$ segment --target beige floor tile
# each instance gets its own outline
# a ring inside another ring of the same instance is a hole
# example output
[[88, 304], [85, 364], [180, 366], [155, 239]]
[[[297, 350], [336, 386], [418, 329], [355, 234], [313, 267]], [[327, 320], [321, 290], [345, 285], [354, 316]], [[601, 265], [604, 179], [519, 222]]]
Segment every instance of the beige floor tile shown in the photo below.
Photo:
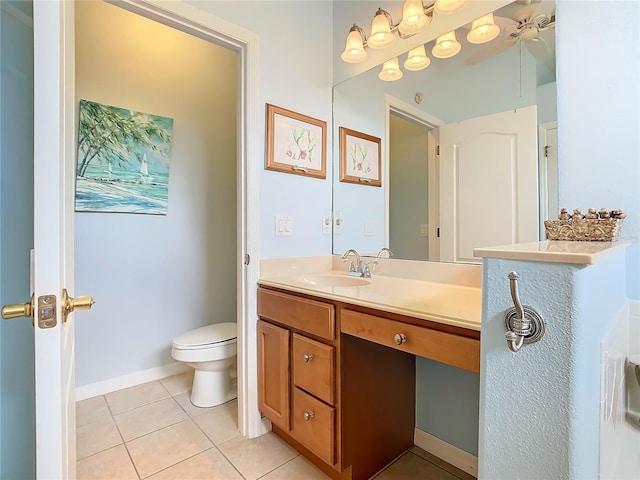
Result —
[[195, 406], [191, 403], [190, 398], [190, 392], [177, 395], [174, 398], [186, 412], [190, 417], [194, 418], [207, 412], [212, 411], [215, 407], [206, 407], [204, 408]]
[[172, 396], [175, 396], [184, 393], [190, 392], [192, 386], [194, 373], [193, 369], [188, 369], [190, 370], [181, 374], [171, 376], [160, 380], [162, 384]]
[[81, 426], [100, 420], [104, 420], [112, 416], [105, 399], [104, 396], [99, 396], [80, 401], [76, 403], [76, 426]]
[[330, 478], [302, 456], [300, 454], [299, 456], [274, 470], [260, 479], [261, 480], [325, 480]]
[[244, 480], [241, 476], [228, 460], [214, 447], [151, 476], [148, 480], [174, 480], [178, 479], [183, 480]]
[[458, 478], [446, 471], [416, 455], [410, 452], [408, 452], [403, 455], [391, 465], [374, 477], [377, 480], [413, 480], [418, 479], [441, 480], [458, 480]]
[[81, 459], [123, 443], [122, 439], [113, 419], [111, 417], [91, 423], [76, 428], [76, 458]]
[[245, 437], [239, 436], [221, 444], [218, 447], [226, 458], [230, 460], [233, 464], [247, 480], [254, 480], [262, 476], [289, 461], [298, 455], [296, 451], [274, 434], [270, 432], [257, 438], [249, 439]]
[[170, 397], [168, 392], [159, 381], [154, 381], [109, 393], [105, 395], [108, 404], [112, 414], [116, 414]]
[[128, 441], [133, 439], [187, 419], [189, 417], [173, 398], [168, 398], [163, 400], [142, 406], [132, 410], [128, 410], [113, 417], [124, 440]]
[[149, 476], [212, 447], [213, 445], [191, 419], [184, 421], [127, 442], [127, 447], [136, 468], [141, 478]]
[[237, 401], [232, 401], [213, 408], [212, 410], [194, 418], [195, 423], [200, 427], [214, 444], [218, 445], [239, 435], [238, 422], [238, 406]]
[[119, 445], [81, 460], [77, 462], [76, 469], [76, 479], [81, 480], [138, 480], [138, 476], [124, 445]]

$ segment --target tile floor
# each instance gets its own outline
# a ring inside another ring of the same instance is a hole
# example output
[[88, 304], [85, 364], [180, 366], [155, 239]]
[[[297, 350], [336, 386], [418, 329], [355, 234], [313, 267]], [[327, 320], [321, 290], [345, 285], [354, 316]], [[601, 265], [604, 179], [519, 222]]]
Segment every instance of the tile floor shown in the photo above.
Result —
[[[237, 402], [233, 401], [213, 408], [199, 408], [192, 405], [189, 400], [192, 372], [147, 383], [78, 402], [76, 415], [77, 431], [77, 479], [82, 480], [98, 479], [111, 480], [167, 479], [248, 480], [319, 480], [329, 478], [274, 434], [269, 433], [255, 439], [248, 439], [239, 435], [237, 428]], [[417, 479], [452, 480], [469, 477], [463, 473], [455, 476], [428, 461], [429, 454], [415, 447], [376, 476], [376, 480]]]

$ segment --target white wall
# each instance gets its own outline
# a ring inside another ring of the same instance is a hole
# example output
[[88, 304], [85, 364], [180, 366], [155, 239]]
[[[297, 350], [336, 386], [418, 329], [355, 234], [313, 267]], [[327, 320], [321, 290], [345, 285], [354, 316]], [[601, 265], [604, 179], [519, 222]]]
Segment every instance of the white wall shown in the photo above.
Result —
[[238, 101], [239, 67], [236, 53], [151, 21], [105, 2], [77, 2], [76, 7], [76, 100], [84, 99], [174, 118], [169, 181], [168, 212], [166, 216], [104, 213], [76, 213], [75, 265], [77, 293], [91, 294], [97, 300], [91, 315], [76, 325], [76, 380], [80, 386], [171, 363], [170, 344], [175, 336], [198, 326], [236, 319], [236, 116]]

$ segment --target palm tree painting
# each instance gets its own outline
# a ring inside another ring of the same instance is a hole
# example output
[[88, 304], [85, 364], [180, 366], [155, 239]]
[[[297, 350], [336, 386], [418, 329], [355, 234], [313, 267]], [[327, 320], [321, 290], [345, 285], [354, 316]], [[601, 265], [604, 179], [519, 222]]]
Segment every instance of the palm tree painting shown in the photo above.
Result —
[[79, 126], [76, 177], [76, 190], [75, 205], [76, 211], [136, 213], [163, 215], [167, 214], [169, 168], [173, 122], [172, 118], [138, 112], [81, 99], [79, 111]]

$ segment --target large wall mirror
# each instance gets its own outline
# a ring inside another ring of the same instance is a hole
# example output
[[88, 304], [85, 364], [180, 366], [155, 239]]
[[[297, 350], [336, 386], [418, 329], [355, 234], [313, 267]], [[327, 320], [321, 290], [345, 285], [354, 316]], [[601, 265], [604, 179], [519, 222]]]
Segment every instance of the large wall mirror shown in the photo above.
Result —
[[[471, 21], [461, 13], [456, 35], [462, 46], [460, 53], [448, 59], [433, 58], [431, 51], [435, 41], [425, 43], [431, 64], [421, 71], [409, 71], [402, 66], [407, 54], [398, 56], [403, 77], [395, 81], [384, 81], [379, 78], [380, 66], [371, 68], [336, 84], [333, 91], [334, 146], [333, 205], [334, 214], [333, 253], [340, 254], [352, 247], [364, 255], [374, 255], [383, 247], [389, 247], [399, 259], [474, 262], [472, 248], [544, 239], [542, 220], [556, 215], [558, 210], [557, 192], [555, 46], [555, 2], [547, 0], [517, 1], [499, 6], [493, 13], [501, 32], [497, 38], [485, 44], [472, 44], [465, 40]], [[372, 186], [365, 177], [361, 183], [340, 181], [340, 126], [381, 139], [381, 187]], [[498, 118], [510, 128], [525, 130], [534, 141], [515, 146], [521, 137], [520, 130], [505, 133], [493, 124]], [[386, 2], [392, 15], [401, 16], [403, 2]], [[533, 158], [533, 167], [522, 168], [517, 162], [525, 153]], [[481, 139], [466, 137], [468, 129], [482, 129]], [[522, 210], [520, 195], [529, 197], [529, 211]], [[368, 2], [350, 2], [353, 8], [366, 9]], [[480, 150], [486, 158], [477, 159]], [[510, 111], [519, 118], [507, 116]]]

